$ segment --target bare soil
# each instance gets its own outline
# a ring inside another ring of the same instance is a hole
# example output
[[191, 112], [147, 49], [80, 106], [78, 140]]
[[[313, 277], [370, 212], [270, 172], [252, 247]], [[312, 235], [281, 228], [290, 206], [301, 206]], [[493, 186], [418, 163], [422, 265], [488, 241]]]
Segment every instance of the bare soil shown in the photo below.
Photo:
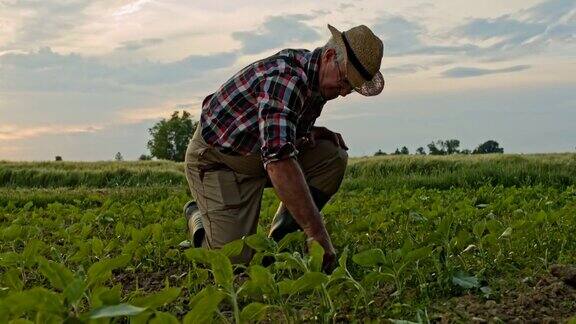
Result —
[[576, 315], [576, 266], [554, 265], [551, 269], [550, 274], [546, 274], [534, 280], [528, 280], [520, 284], [518, 289], [505, 292], [498, 300], [487, 300], [479, 296], [470, 294], [454, 298], [436, 308], [441, 311], [434, 321], [442, 323], [456, 322], [495, 323], [501, 322], [512, 323], [564, 323]]
[[166, 281], [168, 281], [171, 287], [179, 287], [182, 280], [187, 274], [188, 270], [187, 268], [174, 268], [151, 272], [123, 272], [121, 271], [113, 273], [113, 282], [121, 284], [125, 293], [133, 291], [137, 289], [141, 290], [143, 292], [149, 293], [161, 290], [166, 287]]

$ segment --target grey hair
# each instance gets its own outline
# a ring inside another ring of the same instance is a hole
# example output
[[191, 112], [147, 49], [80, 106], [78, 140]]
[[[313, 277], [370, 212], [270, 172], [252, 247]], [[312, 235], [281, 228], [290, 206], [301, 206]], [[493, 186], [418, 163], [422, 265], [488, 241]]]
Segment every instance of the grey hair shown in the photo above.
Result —
[[328, 41], [323, 47], [323, 52], [324, 52], [329, 49], [334, 49], [336, 53], [338, 64], [342, 65], [345, 64], [345, 59], [346, 55], [343, 48], [337, 45], [336, 41], [332, 35]]

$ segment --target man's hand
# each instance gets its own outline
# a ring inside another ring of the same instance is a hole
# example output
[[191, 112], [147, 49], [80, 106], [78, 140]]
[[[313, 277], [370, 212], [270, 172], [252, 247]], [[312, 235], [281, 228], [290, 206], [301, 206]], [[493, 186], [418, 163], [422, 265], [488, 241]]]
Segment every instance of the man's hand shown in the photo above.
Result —
[[292, 158], [267, 163], [266, 169], [277, 194], [305, 233], [309, 238], [315, 240], [324, 248], [326, 260], [335, 259], [335, 252], [331, 242], [330, 237], [326, 229], [321, 215], [312, 199], [309, 189], [301, 169], [297, 161]]
[[[331, 274], [337, 266], [338, 264], [335, 250], [333, 249], [331, 250], [324, 250], [323, 260], [322, 265], [322, 271], [327, 274]], [[306, 241], [307, 246], [308, 250], [310, 249], [312, 242], [316, 241], [318, 241], [312, 238], [308, 238]]]
[[325, 127], [313, 127], [311, 131], [310, 144], [313, 148], [316, 144], [316, 140], [320, 139], [324, 139], [332, 141], [336, 146], [341, 148], [345, 150], [349, 150], [345, 143], [340, 133], [333, 132]]

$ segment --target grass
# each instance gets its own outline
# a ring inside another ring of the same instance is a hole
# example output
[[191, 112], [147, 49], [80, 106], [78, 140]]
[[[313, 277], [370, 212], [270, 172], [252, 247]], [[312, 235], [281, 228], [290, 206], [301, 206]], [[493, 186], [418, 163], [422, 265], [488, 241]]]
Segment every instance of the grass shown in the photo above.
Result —
[[[221, 253], [182, 248], [179, 244], [187, 238], [181, 207], [190, 198], [181, 163], [161, 162], [0, 162], [0, 323], [23, 318], [37, 322], [88, 321], [104, 314], [98, 321], [124, 321], [128, 318], [134, 322], [204, 319], [220, 322], [262, 320], [274, 322], [299, 321], [380, 321], [392, 319], [426, 322], [448, 320], [467, 322], [474, 316], [497, 316], [502, 321], [544, 319], [544, 312], [528, 315], [528, 309], [515, 315], [504, 312], [494, 315], [473, 313], [470, 309], [456, 311], [445, 305], [471, 299], [482, 305], [489, 300], [497, 304], [522, 290], [536, 291], [553, 264], [576, 264], [576, 218], [576, 154], [549, 154], [545, 155], [431, 156], [392, 156], [351, 159], [342, 188], [322, 211], [341, 261], [339, 268], [330, 277], [319, 272], [317, 248], [304, 254], [301, 236], [295, 235], [284, 250], [266, 239], [265, 234], [279, 202], [271, 190], [265, 190], [257, 235], [246, 239], [246, 243], [258, 251], [253, 263], [245, 269], [245, 275], [232, 275], [243, 267], [232, 267], [225, 256], [239, 247], [235, 242]], [[557, 300], [547, 296], [546, 305], [557, 321], [566, 320], [576, 311], [576, 303], [566, 303], [566, 296], [556, 291]], [[265, 269], [257, 263], [266, 255], [276, 255], [276, 263]], [[542, 307], [537, 304], [530, 307], [539, 311]]]
[[[485, 185], [521, 186], [542, 185], [564, 188], [576, 184], [576, 154], [567, 154], [496, 155], [414, 156], [389, 156], [351, 159], [345, 181], [346, 188], [376, 187], [381, 188], [421, 188], [419, 187], [446, 189], [453, 187], [470, 187], [475, 188]], [[0, 187], [41, 188], [74, 187], [82, 186], [95, 188], [114, 187], [132, 187], [158, 185], [163, 186], [185, 186], [186, 182], [183, 172], [185, 164], [162, 161], [124, 162], [10, 162], [2, 161], [0, 165]]]

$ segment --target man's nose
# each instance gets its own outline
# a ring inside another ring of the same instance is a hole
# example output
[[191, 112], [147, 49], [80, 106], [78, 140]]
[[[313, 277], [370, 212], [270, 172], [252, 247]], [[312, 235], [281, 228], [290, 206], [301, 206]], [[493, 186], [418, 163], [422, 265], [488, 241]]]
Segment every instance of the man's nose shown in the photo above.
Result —
[[344, 88], [342, 88], [341, 91], [340, 95], [343, 97], [345, 97], [352, 92], [350, 88], [346, 87]]

